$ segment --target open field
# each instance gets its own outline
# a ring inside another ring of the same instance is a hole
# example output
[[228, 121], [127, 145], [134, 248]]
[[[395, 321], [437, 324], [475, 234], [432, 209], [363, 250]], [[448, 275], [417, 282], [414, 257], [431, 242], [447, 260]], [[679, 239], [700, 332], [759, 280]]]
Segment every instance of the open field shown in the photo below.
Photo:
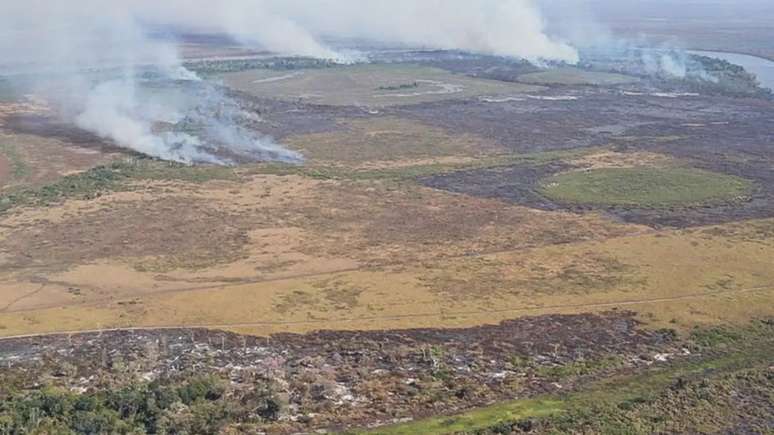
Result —
[[336, 67], [323, 69], [282, 72], [271, 70], [256, 70], [226, 74], [221, 77], [229, 87], [261, 97], [270, 97], [293, 101], [300, 100], [308, 103], [339, 106], [355, 106], [378, 107], [465, 98], [482, 95], [506, 95], [538, 91], [541, 87], [472, 78], [451, 74], [443, 70], [429, 67], [406, 65], [361, 65], [352, 67]]
[[[142, 394], [171, 393], [190, 409], [261, 409], [261, 417], [244, 418], [245, 428], [280, 433], [318, 430], [351, 430], [415, 419], [409, 426], [388, 426], [387, 432], [478, 430], [488, 433], [529, 423], [540, 431], [563, 430], [578, 420], [594, 430], [613, 428], [622, 417], [638, 421], [638, 430], [699, 430], [701, 417], [716, 424], [726, 417], [715, 408], [685, 408], [696, 419], [652, 424], [643, 416], [729, 385], [755, 398], [762, 394], [752, 381], [770, 376], [762, 361], [770, 356], [770, 320], [774, 315], [774, 132], [774, 103], [766, 99], [674, 94], [637, 82], [560, 71], [539, 73], [543, 84], [564, 79], [564, 85], [544, 87], [478, 78], [424, 66], [393, 64], [279, 71], [255, 70], [223, 75], [234, 99], [259, 117], [251, 125], [308, 158], [302, 166], [247, 161], [231, 167], [174, 165], [132, 154], [60, 122], [43, 108], [20, 103], [0, 109], [0, 347], [0, 379], [21, 379], [18, 389], [0, 387], [0, 397], [23, 404], [35, 394], [66, 401], [82, 397], [83, 388], [117, 385]], [[58, 390], [27, 391], [24, 376], [37, 376]], [[190, 371], [209, 360], [207, 373], [227, 383], [192, 379]], [[115, 413], [105, 389], [90, 400], [107, 415]], [[598, 399], [608, 420], [589, 421], [589, 401]], [[213, 393], [195, 406], [189, 395], [193, 383]], [[693, 381], [705, 367], [719, 367], [706, 386]], [[96, 369], [102, 377], [80, 382], [78, 372]], [[710, 350], [705, 345], [730, 335], [737, 338]], [[688, 383], [683, 392], [668, 387], [684, 377]], [[732, 395], [718, 394], [725, 406], [737, 405]], [[728, 428], [744, 428], [741, 422], [729, 417]], [[759, 428], [771, 423], [766, 419], [752, 420]], [[494, 402], [498, 405], [451, 417]], [[178, 424], [195, 424], [176, 413]]]
[[593, 205], [597, 204], [618, 206], [663, 207], [706, 204], [721, 201], [731, 201], [743, 199], [749, 196], [752, 191], [752, 184], [741, 178], [699, 170], [675, 167], [671, 168], [658, 168], [637, 167], [633, 168], [610, 168], [562, 173], [552, 176], [541, 181], [540, 191], [549, 198], [562, 202]]
[[[599, 215], [541, 211], [491, 200], [448, 194], [394, 180], [320, 180], [301, 175], [260, 175], [260, 166], [243, 173], [229, 171], [212, 180], [202, 167], [199, 176], [157, 181], [159, 170], [137, 170], [151, 179], [131, 181], [120, 190], [91, 199], [68, 200], [62, 207], [22, 208], [7, 217], [3, 237], [5, 276], [2, 288], [27, 288], [23, 294], [11, 293], [0, 317], [3, 334], [137, 326], [215, 325], [260, 333], [285, 330], [302, 332], [345, 322], [369, 329], [408, 327], [416, 325], [476, 325], [480, 318], [505, 319], [519, 312], [575, 312], [631, 303], [680, 306], [678, 310], [642, 310], [653, 323], [682, 325], [743, 320], [748, 316], [722, 304], [704, 309], [685, 309], [695, 302], [700, 306], [715, 298], [771, 298], [774, 279], [769, 265], [774, 252], [771, 219], [682, 230], [653, 231], [647, 227], [614, 223]], [[765, 316], [766, 303], [756, 308]], [[132, 230], [142, 224], [144, 232]]]
[[518, 80], [523, 83], [546, 86], [555, 85], [573, 86], [582, 85], [604, 86], [630, 84], [638, 82], [637, 78], [619, 74], [615, 74], [600, 72], [587, 71], [571, 68], [565, 68], [526, 74], [519, 76]]

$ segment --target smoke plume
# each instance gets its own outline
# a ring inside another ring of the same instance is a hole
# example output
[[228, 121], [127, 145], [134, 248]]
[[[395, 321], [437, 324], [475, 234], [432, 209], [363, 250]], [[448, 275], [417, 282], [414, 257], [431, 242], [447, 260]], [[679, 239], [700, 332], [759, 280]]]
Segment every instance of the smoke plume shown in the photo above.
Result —
[[299, 0], [222, 0], [216, 4], [203, 0], [152, 2], [148, 0], [137, 0], [136, 9], [145, 21], [172, 24], [195, 30], [207, 29], [227, 33], [243, 41], [280, 53], [326, 58], [346, 58], [347, 54], [338, 53], [323, 42], [327, 38], [356, 38], [419, 47], [442, 49], [457, 49], [487, 54], [518, 57], [534, 61], [547, 60], [574, 63], [579, 59], [573, 47], [546, 34], [543, 19], [536, 4], [530, 0]]
[[225, 33], [250, 46], [282, 54], [315, 57], [345, 61], [352, 60], [352, 54], [338, 51], [325, 42], [330, 39], [355, 38], [426, 48], [455, 49], [542, 61], [578, 62], [578, 54], [573, 47], [548, 35], [538, 8], [529, 0], [307, 0], [224, 0], [217, 2], [201, 0], [119, 0], [108, 2], [93, 0], [9, 0], [0, 3], [0, 65], [8, 71], [35, 72], [35, 93], [44, 95], [71, 122], [118, 144], [152, 156], [184, 162], [228, 163], [241, 157], [298, 161], [300, 156], [242, 126], [260, 124], [253, 114], [247, 113], [210, 83], [203, 81], [182, 66], [174, 41], [149, 36], [160, 29], [196, 33]]

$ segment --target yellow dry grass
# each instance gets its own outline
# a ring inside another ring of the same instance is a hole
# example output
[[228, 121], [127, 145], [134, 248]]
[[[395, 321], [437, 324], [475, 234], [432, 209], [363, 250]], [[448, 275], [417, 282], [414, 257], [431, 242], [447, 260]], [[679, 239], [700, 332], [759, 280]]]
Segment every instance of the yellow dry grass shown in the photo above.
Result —
[[[488, 255], [440, 260], [436, 263], [381, 270], [357, 270], [270, 281], [227, 284], [207, 288], [143, 295], [105, 301], [0, 313], [0, 331], [3, 335], [134, 326], [207, 326], [261, 334], [280, 331], [303, 332], [320, 329], [366, 329], [469, 326], [526, 315], [630, 309], [641, 312], [641, 318], [654, 326], [668, 326], [682, 330], [696, 324], [745, 321], [752, 317], [774, 315], [774, 242], [746, 239], [747, 230], [756, 225], [772, 226], [770, 220], [688, 231], [672, 231]], [[560, 275], [569, 263], [590, 278], [574, 282], [573, 275]], [[451, 284], [432, 278], [450, 270], [457, 281]], [[599, 282], [610, 283], [607, 287], [595, 285]], [[603, 266], [615, 260], [615, 267]], [[466, 295], [466, 288], [476, 289]]]
[[[654, 231], [646, 227], [617, 222], [598, 214], [541, 211], [494, 200], [433, 190], [399, 177], [317, 179], [300, 175], [265, 175], [251, 167], [235, 168], [233, 178], [198, 183], [178, 181], [144, 181], [133, 184], [130, 191], [110, 193], [91, 200], [71, 200], [55, 207], [14, 209], [0, 218], [0, 336], [121, 328], [202, 326], [260, 335], [278, 332], [305, 332], [321, 329], [367, 329], [474, 326], [524, 316], [623, 309], [636, 311], [649, 326], [687, 330], [696, 325], [748, 322], [750, 318], [774, 316], [774, 219], [683, 230]], [[291, 136], [284, 142], [308, 156], [308, 170], [412, 173], [412, 167], [474, 164], [507, 156], [497, 143], [472, 135], [460, 135], [411, 120], [382, 115], [340, 121], [335, 132]], [[429, 67], [356, 67], [306, 72], [275, 81], [275, 72], [251, 72], [228, 75], [253, 93], [337, 104], [361, 103], [374, 107], [479, 95], [508, 95], [540, 89], [522, 84], [507, 84], [457, 76]], [[13, 186], [36, 186], [116, 157], [57, 140], [0, 131], [0, 140], [13, 147], [29, 172]], [[566, 162], [580, 170], [668, 166], [680, 163], [663, 154], [592, 149]], [[44, 111], [33, 105], [0, 106], [0, 129], [6, 116]], [[627, 77], [563, 73], [562, 80], [628, 80]], [[351, 85], [343, 95], [341, 84], [325, 81], [333, 75]], [[383, 89], [416, 82], [417, 90]]]
[[591, 153], [569, 161], [570, 164], [578, 167], [582, 170], [589, 170], [613, 168], [631, 168], [644, 166], [653, 167], [661, 167], [675, 163], [674, 158], [663, 154], [643, 151], [639, 151], [623, 153], [610, 150], [601, 150], [598, 152]]
[[[137, 182], [133, 191], [112, 193], [88, 201], [72, 200], [54, 207], [15, 209], [0, 220], [0, 336], [125, 327], [203, 326], [260, 334], [282, 331], [303, 332], [320, 329], [365, 329], [472, 326], [526, 315], [632, 309], [653, 327], [689, 328], [696, 324], [743, 321], [774, 314], [774, 220], [761, 220], [686, 230], [654, 231], [646, 227], [615, 222], [602, 215], [539, 211], [494, 200], [447, 193], [396, 180], [319, 180], [302, 176], [252, 175], [245, 169], [236, 180], [217, 180], [196, 184], [166, 181]], [[669, 158], [653, 153], [621, 153], [603, 150], [583, 156], [570, 163], [587, 168], [671, 165]], [[383, 124], [350, 124], [353, 141], [373, 139], [375, 130], [388, 131], [397, 147], [408, 147], [424, 127], [389, 119]], [[464, 159], [469, 138], [464, 137], [434, 158], [416, 155], [390, 162], [374, 153], [342, 165], [399, 167], [430, 159]]]

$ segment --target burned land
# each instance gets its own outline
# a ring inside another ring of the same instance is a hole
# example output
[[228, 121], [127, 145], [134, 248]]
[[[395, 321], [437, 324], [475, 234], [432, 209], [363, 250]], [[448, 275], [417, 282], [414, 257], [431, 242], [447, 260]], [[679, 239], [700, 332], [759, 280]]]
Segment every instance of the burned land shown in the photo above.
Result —
[[[714, 364], [717, 369], [703, 382], [726, 382], [726, 357], [744, 349], [748, 339], [762, 346], [756, 351], [771, 356], [770, 322], [748, 329], [714, 329], [694, 332], [690, 339], [679, 340], [673, 330], [645, 331], [628, 312], [610, 312], [599, 315], [543, 316], [503, 322], [498, 325], [461, 329], [422, 329], [372, 332], [322, 331], [306, 335], [278, 334], [263, 338], [199, 329], [136, 330], [20, 338], [0, 341], [0, 362], [4, 366], [0, 398], [24, 410], [25, 400], [44, 400], [49, 403], [40, 416], [52, 430], [72, 418], [73, 424], [108, 430], [114, 415], [123, 415], [126, 429], [156, 431], [176, 430], [287, 433], [345, 430], [413, 420], [451, 414], [505, 400], [576, 394], [607, 378], [651, 370], [668, 374], [673, 392], [684, 391], [687, 401], [700, 396], [707, 383], [695, 390], [686, 367]], [[568, 424], [567, 420], [544, 419], [527, 414], [520, 420], [489, 421], [488, 429], [495, 433], [510, 424], [518, 431], [541, 431]], [[757, 414], [773, 404], [760, 396], [761, 401], [751, 405], [744, 417], [722, 422], [728, 429], [761, 428], [771, 424], [770, 416]], [[76, 401], [77, 412], [68, 416], [67, 393], [55, 393], [54, 387], [90, 398], [89, 408]], [[731, 376], [760, 376], [771, 381], [770, 371], [759, 375], [753, 370], [731, 372]], [[684, 417], [707, 415], [702, 410], [686, 404]], [[633, 409], [644, 405], [663, 406], [658, 395], [652, 402], [643, 396]], [[615, 399], [604, 398], [594, 406], [615, 405]], [[697, 422], [663, 420], [687, 428]], [[0, 416], [10, 417], [13, 408], [0, 407]], [[18, 391], [41, 391], [24, 400]], [[572, 418], [581, 423], [588, 416], [571, 412]], [[645, 391], [652, 387], [644, 379], [639, 387]], [[446, 425], [456, 424], [450, 416]], [[605, 424], [593, 419], [590, 424]]]
[[[549, 102], [540, 103], [537, 109], [525, 113], [523, 108], [511, 109], [519, 103], [503, 103], [511, 119], [518, 119], [524, 122], [504, 122], [491, 107], [485, 104], [461, 104], [443, 110], [453, 118], [445, 123], [446, 127], [468, 130], [465, 124], [475, 124], [476, 133], [485, 137], [489, 136], [522, 152], [554, 148], [551, 143], [572, 144], [571, 148], [606, 146], [622, 152], [651, 152], [671, 156], [686, 165], [750, 180], [754, 185], [749, 195], [730, 199], [725, 203], [655, 209], [647, 207], [608, 207], [592, 204], [564, 204], [541, 195], [539, 182], [561, 172], [587, 169], [560, 161], [541, 164], [516, 165], [472, 170], [421, 178], [421, 182], [431, 187], [491, 198], [498, 198], [541, 209], [602, 210], [629, 222], [658, 226], [684, 227], [772, 217], [774, 212], [771, 158], [766, 145], [774, 140], [769, 124], [774, 117], [774, 105], [768, 102], [721, 98], [706, 99], [697, 97], [678, 98], [665, 103], [665, 98], [604, 95], [586, 96], [562, 105]], [[415, 108], [425, 122], [439, 118], [427, 115], [428, 107]]]
[[[227, 394], [237, 396], [264, 383], [285, 416], [255, 425], [277, 433], [320, 429], [345, 429], [378, 422], [385, 423], [463, 410], [495, 401], [575, 389], [574, 384], [586, 382], [607, 372], [628, 371], [663, 361], [683, 352], [671, 333], [642, 331], [629, 313], [601, 315], [549, 316], [508, 321], [499, 325], [465, 329], [364, 332], [324, 331], [306, 335], [281, 334], [260, 338], [206, 330], [139, 330], [4, 340], [0, 344], [0, 362], [4, 366], [2, 395], [7, 399], [15, 388], [29, 388], [49, 382], [73, 390], [88, 392], [107, 387], [124, 388], [137, 378], [150, 382], [178, 378], [195, 372], [199, 375], [213, 375], [236, 382]], [[575, 366], [578, 373], [563, 377], [562, 367]]]

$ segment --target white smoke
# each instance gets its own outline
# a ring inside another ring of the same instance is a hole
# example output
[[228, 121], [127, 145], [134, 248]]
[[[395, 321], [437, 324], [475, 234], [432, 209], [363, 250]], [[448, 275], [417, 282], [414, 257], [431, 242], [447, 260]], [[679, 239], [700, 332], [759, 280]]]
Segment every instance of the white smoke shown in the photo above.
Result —
[[169, 1], [136, 0], [133, 4], [146, 21], [167, 24], [174, 24], [194, 30], [207, 29], [231, 34], [241, 40], [281, 53], [334, 59], [344, 57], [322, 42], [325, 38], [355, 38], [420, 47], [443, 49], [457, 49], [489, 54], [524, 58], [532, 61], [545, 60], [575, 63], [578, 59], [577, 51], [569, 45], [548, 36], [539, 9], [532, 0], [239, 0], [222, 0], [216, 3], [205, 0]]
[[705, 70], [703, 65], [695, 60], [691, 59], [690, 55], [683, 50], [670, 48], [662, 48], [658, 49], [643, 49], [639, 50], [642, 63], [647, 74], [658, 77], [683, 80], [684, 79], [699, 80], [716, 83], [719, 81], [718, 77], [712, 75]]
[[[308, 27], [324, 35], [352, 36], [381, 41], [397, 42], [412, 46], [424, 46], [429, 48], [458, 49], [480, 53], [523, 58], [532, 61], [550, 60], [574, 63], [578, 61], [577, 51], [569, 45], [548, 36], [545, 31], [545, 24], [538, 8], [531, 0], [399, 0], [353, 1], [319, 0], [320, 7], [333, 12], [330, 17], [311, 13], [308, 7], [304, 8], [309, 2], [301, 0], [284, 1], [285, 7], [306, 12], [298, 18]], [[348, 29], [343, 32], [336, 29]]]
[[[232, 158], [251, 157], [297, 161], [300, 156], [241, 126], [255, 121], [254, 116], [243, 111], [212, 84], [201, 81], [182, 66], [174, 42], [151, 37], [152, 30], [165, 29], [197, 33], [224, 32], [249, 45], [282, 54], [345, 60], [351, 59], [350, 54], [338, 52], [325, 43], [326, 38], [360, 38], [424, 48], [456, 49], [542, 61], [578, 62], [576, 49], [547, 35], [539, 9], [529, 0], [222, 0], [116, 0], [108, 2], [96, 0], [7, 0], [0, 2], [0, 63], [27, 68], [41, 74], [36, 91], [43, 94], [77, 125], [128, 148], [156, 157], [185, 162], [228, 163]], [[193, 91], [190, 96], [180, 97], [166, 89], [156, 90], [159, 82]], [[152, 74], [155, 83], [141, 78]]]
[[[201, 162], [227, 164], [239, 158], [300, 161], [300, 155], [282, 148], [270, 140], [238, 125], [254, 116], [243, 111], [212, 84], [200, 81], [196, 75], [183, 67], [174, 44], [150, 37], [142, 15], [133, 2], [112, 2], [108, 5], [95, 0], [87, 0], [63, 2], [32, 0], [24, 2], [0, 4], [0, 56], [4, 62], [23, 66], [39, 75], [34, 92], [44, 95], [66, 120], [124, 147], [155, 157], [187, 163]], [[174, 89], [185, 89], [197, 97], [175, 95]], [[177, 128], [184, 120], [186, 128]], [[222, 107], [229, 107], [227, 115]]]
[[656, 75], [663, 75], [669, 77], [682, 79], [686, 77], [688, 73], [688, 68], [686, 64], [686, 60], [682, 53], [674, 52], [649, 52], [647, 51], [642, 53], [642, 60], [647, 72]]
[[[95, 0], [71, 0], [64, 2], [53, 0], [11, 0], [0, 3], [2, 34], [11, 36], [0, 47], [5, 48], [22, 43], [11, 51], [17, 57], [55, 53], [60, 60], [72, 51], [73, 45], [87, 44], [83, 49], [94, 44], [93, 37], [99, 35], [103, 54], [116, 42], [124, 42], [115, 48], [127, 48], [125, 42], [140, 42], [143, 36], [138, 25], [172, 26], [193, 32], [221, 32], [229, 34], [240, 40], [278, 53], [334, 59], [340, 54], [322, 42], [327, 38], [361, 38], [382, 42], [407, 44], [416, 47], [455, 49], [536, 60], [578, 62], [577, 51], [569, 44], [551, 37], [545, 31], [546, 25], [537, 5], [531, 0], [234, 0], [211, 1], [207, 0], [117, 0], [107, 3]], [[145, 52], [167, 61], [173, 61], [169, 46], [146, 40], [145, 44], [154, 44], [155, 53]], [[113, 51], [114, 56], [126, 58], [126, 53]], [[83, 58], [82, 49], [77, 57]]]
[[[717, 14], [722, 2], [702, 0], [671, 4], [667, 7], [668, 0], [653, 0], [637, 2], [631, 4], [612, 0], [537, 0], [548, 21], [547, 29], [550, 33], [570, 42], [580, 50], [584, 63], [596, 60], [602, 55], [607, 55], [608, 60], [616, 59], [617, 63], [616, 68], [626, 67], [622, 72], [641, 74], [664, 79], [709, 81], [718, 83], [718, 78], [707, 72], [701, 63], [696, 61], [681, 45], [678, 38], [664, 40], [663, 36], [655, 39], [645, 34], [634, 33], [620, 26], [621, 20], [625, 21], [633, 19], [632, 11], [642, 14], [646, 10], [652, 16], [662, 17], [666, 21], [675, 20], [676, 14], [688, 14], [705, 13], [712, 10]], [[728, 4], [739, 8], [752, 6], [753, 1], [743, 2], [733, 2], [728, 0]], [[617, 25], [615, 32], [610, 25]]]

